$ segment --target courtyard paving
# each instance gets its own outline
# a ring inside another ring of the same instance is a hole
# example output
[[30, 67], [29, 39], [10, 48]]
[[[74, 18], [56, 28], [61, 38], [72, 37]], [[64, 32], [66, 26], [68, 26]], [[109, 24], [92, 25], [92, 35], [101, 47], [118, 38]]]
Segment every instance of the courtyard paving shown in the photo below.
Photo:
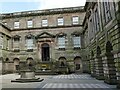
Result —
[[57, 89], [62, 90], [60, 89], [65, 90], [91, 90], [89, 89], [94, 90], [119, 90], [117, 89], [116, 89], [116, 85], [109, 85], [105, 83], [103, 82], [105, 81], [100, 80], [96, 80], [96, 79], [87, 74], [77, 74], [61, 75], [38, 75], [35, 77], [40, 77], [40, 78], [45, 80], [41, 82], [20, 83], [12, 82], [11, 84], [11, 80], [12, 80], [16, 79], [20, 77], [18, 74], [6, 74], [8, 75], [4, 75], [0, 76], [0, 81], [1, 79], [0, 85], [2, 85], [1, 89], [2, 87], [3, 89], [1, 90], [51, 90], [49, 89], [54, 90], [52, 89], [56, 90]]

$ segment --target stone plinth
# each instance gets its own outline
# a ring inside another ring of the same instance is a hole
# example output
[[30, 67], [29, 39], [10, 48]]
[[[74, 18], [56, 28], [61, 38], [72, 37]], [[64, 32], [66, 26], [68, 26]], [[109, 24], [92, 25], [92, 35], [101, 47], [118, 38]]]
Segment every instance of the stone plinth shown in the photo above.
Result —
[[40, 82], [44, 80], [45, 79], [36, 78], [35, 75], [34, 71], [28, 70], [23, 70], [25, 71], [21, 71], [20, 78], [15, 80], [11, 80], [11, 82], [23, 82], [21, 83], [28, 82]]

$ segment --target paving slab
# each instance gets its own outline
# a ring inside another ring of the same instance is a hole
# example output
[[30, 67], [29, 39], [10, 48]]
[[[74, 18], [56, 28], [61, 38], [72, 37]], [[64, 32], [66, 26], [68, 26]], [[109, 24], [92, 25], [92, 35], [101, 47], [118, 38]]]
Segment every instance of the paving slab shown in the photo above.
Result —
[[68, 90], [67, 89], [71, 90], [71, 89], [75, 90], [79, 89], [77, 90], [91, 90], [89, 89], [94, 90], [119, 90], [117, 89], [116, 89], [116, 85], [109, 85], [105, 83], [103, 82], [105, 81], [99, 80], [98, 80], [92, 77], [88, 74], [76, 74], [60, 75], [38, 75], [35, 77], [43, 79], [45, 79], [41, 82], [36, 82], [20, 83], [12, 82], [10, 81], [16, 79], [20, 77], [20, 75], [16, 74], [6, 74], [8, 75], [4, 75], [0, 76], [0, 80], [1, 78], [2, 82], [0, 82], [1, 85], [2, 83], [2, 87], [3, 89], [1, 90], [46, 90], [53, 89], [51, 90], [56, 89], [54, 90], [58, 89], [62, 90], [64, 89]]

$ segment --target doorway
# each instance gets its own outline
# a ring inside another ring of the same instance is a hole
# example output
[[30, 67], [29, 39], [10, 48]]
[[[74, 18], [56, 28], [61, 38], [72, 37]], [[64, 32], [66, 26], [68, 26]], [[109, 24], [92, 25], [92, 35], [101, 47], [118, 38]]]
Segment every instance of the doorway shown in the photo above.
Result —
[[50, 51], [49, 44], [45, 43], [43, 44], [42, 45], [42, 61], [49, 61], [50, 59]]

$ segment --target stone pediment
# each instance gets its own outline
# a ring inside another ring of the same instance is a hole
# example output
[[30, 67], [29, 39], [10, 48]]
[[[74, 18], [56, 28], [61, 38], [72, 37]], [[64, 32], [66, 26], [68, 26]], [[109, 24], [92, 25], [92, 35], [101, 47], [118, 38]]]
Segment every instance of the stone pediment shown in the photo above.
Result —
[[36, 37], [37, 39], [40, 38], [54, 38], [55, 36], [55, 35], [45, 32], [42, 33], [37, 35]]

